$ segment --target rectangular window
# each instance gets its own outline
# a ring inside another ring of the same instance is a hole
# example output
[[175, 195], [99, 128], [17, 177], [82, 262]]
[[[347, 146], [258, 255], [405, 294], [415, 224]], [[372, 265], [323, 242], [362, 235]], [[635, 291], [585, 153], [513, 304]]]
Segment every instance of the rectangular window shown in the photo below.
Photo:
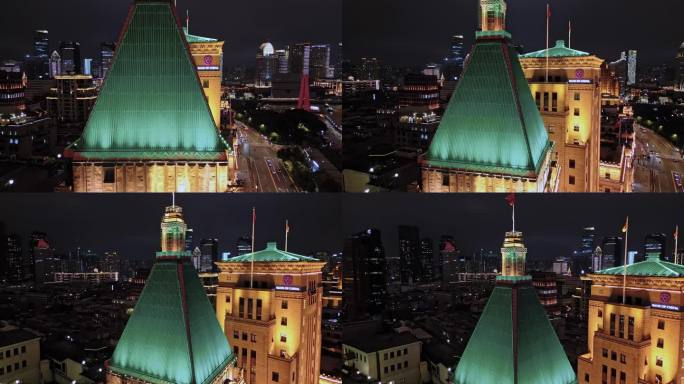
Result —
[[0, 376], [4, 375], [4, 368], [0, 368]]
[[624, 338], [625, 336], [625, 322], [624, 315], [620, 315], [619, 320], [619, 336], [620, 338]]
[[664, 330], [665, 328], [665, 324], [664, 320], [658, 320], [658, 329], [660, 330]]
[[239, 316], [240, 318], [244, 318], [244, 299], [245, 298], [241, 297], [239, 299]]
[[21, 354], [26, 353], [26, 346], [22, 346], [21, 349], [21, 353], [23, 353]]
[[388, 354], [386, 351], [384, 354], [384, 360], [387, 360], [388, 358]]
[[610, 336], [615, 336], [616, 314], [612, 313], [610, 315]]
[[575, 185], [575, 176], [570, 175], [569, 178], [569, 184], [571, 185]]
[[628, 340], [633, 341], [634, 341], [635, 325], [635, 321], [634, 317], [630, 316], [628, 319]]
[[611, 178], [611, 174], [608, 172], [606, 172], [605, 177], [606, 180], [610, 180]]
[[287, 342], [287, 338], [285, 334], [281, 334], [280, 337], [280, 341], [284, 343]]
[[657, 343], [657, 348], [662, 348], [660, 349], [664, 348], [664, 342], [663, 338], [658, 338]]
[[210, 84], [208, 80], [204, 80], [203, 83], [203, 88], [209, 88]]
[[580, 116], [580, 109], [578, 108], [574, 108], [574, 116]]
[[540, 92], [536, 92], [535, 95], [535, 102], [538, 109], [541, 110], [541, 94]]
[[574, 95], [574, 100], [576, 101], [580, 101], [580, 99], [581, 97], [579, 92], [575, 92]]
[[287, 300], [283, 300], [281, 304], [281, 309], [288, 309], [288, 304]]
[[598, 313], [598, 317], [601, 318], [602, 318], [603, 315], [602, 310], [599, 310]]
[[394, 351], [390, 352], [390, 359], [393, 359], [395, 356], [394, 352], [392, 352]]
[[247, 341], [248, 339], [248, 333], [244, 332], [242, 334], [242, 339], [243, 341]]
[[661, 357], [656, 357], [656, 366], [661, 367], [663, 366], [663, 358]]
[[620, 361], [622, 364], [626, 364], [626, 355], [624, 354], [620, 354]]
[[19, 353], [19, 348], [14, 348], [14, 356], [17, 356]]
[[608, 356], [608, 349], [604, 348], [602, 350], [602, 357], [607, 358]]
[[620, 384], [625, 384], [626, 382], [626, 373], [621, 371], [620, 374]]
[[578, 132], [580, 131], [580, 127], [579, 125], [575, 125], [573, 128], [574, 132]]
[[251, 334], [250, 337], [251, 342], [257, 342], [257, 335], [255, 334]]
[[103, 183], [110, 184], [116, 183], [115, 182], [115, 168], [113, 167], [104, 167], [103, 172]]
[[611, 351], [611, 360], [616, 361], [617, 361], [617, 352], [613, 351]]
[[22, 362], [22, 368], [26, 368], [27, 366], [27, 362], [28, 361], [24, 360]]
[[555, 91], [553, 94], [552, 92], [552, 112], [558, 112], [558, 95]]
[[404, 364], [404, 368], [407, 368], [408, 366], [408, 361], [405, 361]]
[[231, 300], [229, 295], [226, 295], [225, 297], [225, 301], [226, 303], [230, 303], [231, 301], [229, 300]]
[[256, 320], [262, 320], [262, 301], [261, 299], [257, 299], [256, 316]]
[[448, 174], [444, 174], [442, 177], [442, 186], [444, 186], [448, 187], [450, 184], [450, 178]]
[[389, 367], [387, 366], [384, 367], [384, 372], [385, 374], [389, 373]]
[[399, 350], [398, 349], [397, 354], [398, 357], [401, 356], [402, 352], [403, 351]]
[[239, 339], [239, 331], [235, 330], [233, 332], [233, 336], [235, 339]]
[[279, 382], [279, 373], [277, 372], [272, 372], [272, 381], [275, 382]]
[[548, 92], [544, 92], [543, 99], [543, 111], [549, 111], [549, 94]]
[[282, 317], [281, 320], [281, 326], [287, 326], [287, 319], [286, 317]]
[[574, 159], [570, 159], [569, 162], [569, 168], [574, 169], [575, 169], [576, 163]]
[[585, 373], [584, 378], [585, 382], [589, 382], [590, 381], [590, 377], [588, 373]]
[[406, 348], [404, 348], [404, 355], [407, 355], [408, 353], [408, 349]]
[[248, 298], [247, 311], [247, 318], [249, 319], [253, 319], [253, 307], [254, 303], [252, 298]]

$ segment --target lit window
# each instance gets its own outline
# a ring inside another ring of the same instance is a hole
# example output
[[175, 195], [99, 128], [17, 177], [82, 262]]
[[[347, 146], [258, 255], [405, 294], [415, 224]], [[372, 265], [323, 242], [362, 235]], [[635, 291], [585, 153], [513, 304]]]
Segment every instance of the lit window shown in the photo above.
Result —
[[574, 95], [574, 99], [575, 101], [579, 101], [580, 99], [580, 94], [579, 92], [575, 92]]
[[287, 300], [283, 300], [281, 304], [281, 309], [288, 309], [288, 304]]
[[578, 108], [574, 108], [574, 116], [580, 116], [580, 109]]
[[663, 361], [662, 357], [656, 357], [656, 366], [661, 367], [663, 366]]
[[282, 317], [281, 320], [281, 325], [283, 326], [287, 326], [287, 319], [286, 317]]
[[281, 334], [280, 339], [280, 341], [284, 343], [287, 342], [287, 338], [285, 334]]

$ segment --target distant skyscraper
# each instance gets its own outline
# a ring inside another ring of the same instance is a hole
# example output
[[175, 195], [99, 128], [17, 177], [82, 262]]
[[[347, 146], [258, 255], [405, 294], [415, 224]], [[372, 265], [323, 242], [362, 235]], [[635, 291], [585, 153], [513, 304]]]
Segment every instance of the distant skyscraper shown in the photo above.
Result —
[[596, 238], [595, 227], [585, 227], [582, 231], [581, 243], [579, 249], [576, 251], [572, 267], [573, 274], [577, 275], [590, 272], [592, 267], [592, 260], [596, 245], [595, 236]]
[[62, 71], [61, 70], [61, 58], [58, 52], [56, 51], [52, 51], [54, 52], [50, 55], [49, 64], [49, 74], [50, 78], [54, 78], [57, 76], [61, 75]]
[[54, 281], [54, 272], [61, 272], [61, 261], [54, 256], [54, 251], [49, 242], [47, 235], [42, 232], [33, 232], [30, 239], [30, 259], [32, 263], [32, 270], [35, 282], [38, 285], [48, 282]]
[[458, 80], [463, 70], [464, 60], [464, 39], [463, 35], [455, 35], [451, 37], [451, 42], [449, 52], [445, 59], [442, 68], [442, 72], [445, 82]]
[[627, 85], [632, 85], [636, 84], [637, 80], [636, 76], [637, 68], [637, 50], [629, 50], [627, 54]]
[[277, 71], [278, 59], [275, 55], [275, 51], [273, 45], [269, 42], [264, 42], [259, 48], [256, 58], [255, 81], [255, 85], [258, 87], [270, 87], [271, 85], [274, 73]]
[[186, 230], [185, 239], [186, 245], [185, 250], [191, 253], [194, 249], [193, 238], [194, 231], [191, 227]]
[[282, 74], [289, 73], [289, 50], [276, 50], [274, 54], [277, 67], [277, 73]]
[[318, 44], [311, 46], [310, 59], [310, 73], [313, 80], [329, 78], [334, 77], [330, 70], [331, 48], [329, 44]]
[[367, 229], [369, 230], [352, 235], [346, 240], [343, 255], [343, 303], [346, 316], [351, 319], [362, 318], [368, 315], [378, 315], [384, 312], [387, 298], [386, 260], [381, 238], [381, 232], [376, 229]]
[[111, 68], [114, 57], [115, 50], [116, 44], [112, 42], [102, 42], [100, 50], [100, 77], [104, 79], [106, 77], [107, 73]]
[[121, 260], [119, 255], [117, 251], [106, 251], [100, 263], [100, 272], [120, 272], [120, 268]]
[[684, 41], [680, 46], [678, 50], [676, 58], [677, 62], [677, 81], [675, 85], [675, 89], [680, 91], [684, 91]]
[[441, 262], [440, 267], [443, 287], [447, 287], [451, 284], [457, 281], [457, 275], [460, 271], [460, 252], [457, 248], [453, 237], [451, 236], [445, 235], [440, 238], [439, 251]]
[[434, 246], [432, 238], [423, 238], [420, 242], [420, 267], [421, 271], [420, 282], [425, 283], [434, 282], [434, 270], [433, 266], [434, 260]]
[[606, 237], [603, 239], [601, 247], [603, 255], [602, 260], [602, 268], [604, 269], [611, 268], [617, 266], [621, 266], [623, 263], [623, 238], [618, 236], [613, 236], [609, 237]]
[[414, 283], [418, 281], [422, 275], [420, 257], [421, 252], [420, 245], [419, 228], [414, 226], [407, 226], [403, 225], [398, 227], [398, 245], [401, 276], [401, 284], [405, 285]]
[[311, 47], [311, 43], [303, 42], [305, 43], [300, 43], [290, 46], [289, 53], [289, 72], [295, 74], [302, 74], [305, 68], [310, 68]]
[[94, 61], [90, 58], [85, 58], [84, 60], [83, 58], [82, 74], [87, 75], [92, 75], [92, 61]]
[[251, 237], [240, 237], [236, 242], [236, 256], [239, 256], [250, 253], [252, 252], [251, 239]]
[[59, 53], [61, 58], [62, 66], [62, 74], [81, 74], [81, 62], [80, 43], [71, 41], [60, 42]]
[[643, 261], [650, 255], [656, 256], [660, 259], [668, 261], [673, 262], [673, 255], [666, 251], [667, 236], [662, 233], [653, 233], [645, 236], [643, 248], [644, 248], [643, 256], [634, 261]]
[[23, 281], [26, 276], [26, 271], [24, 267], [24, 259], [22, 249], [21, 238], [15, 234], [10, 234], [3, 238], [6, 243], [6, 255], [7, 264], [6, 277], [7, 281], [17, 283]]
[[32, 80], [37, 79], [47, 79], [49, 76], [49, 41], [48, 36], [49, 34], [47, 30], [34, 30], [34, 46], [33, 53], [29, 56], [27, 64], [27, 77]]
[[202, 239], [199, 244], [201, 255], [199, 272], [211, 272], [215, 270], [214, 262], [219, 261], [218, 239]]
[[357, 80], [375, 80], [379, 79], [380, 75], [380, 66], [379, 62], [377, 58], [362, 58], [358, 73], [357, 74]]

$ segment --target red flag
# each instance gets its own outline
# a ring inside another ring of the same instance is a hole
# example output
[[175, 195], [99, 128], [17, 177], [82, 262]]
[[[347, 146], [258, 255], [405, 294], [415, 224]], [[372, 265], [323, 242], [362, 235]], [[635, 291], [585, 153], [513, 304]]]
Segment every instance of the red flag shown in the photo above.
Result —
[[673, 237], [676, 239], [678, 239], [679, 232], [678, 231], [678, 224], [675, 229], [675, 231]]
[[509, 193], [511, 194], [507, 195], [506, 200], [511, 207], [513, 207], [515, 204], [515, 193]]
[[290, 229], [289, 225], [289, 221], [287, 219], [286, 222], [286, 233], [289, 233]]
[[629, 225], [629, 217], [627, 216], [625, 223], [622, 229], [622, 232], [625, 233], [628, 231]]
[[254, 223], [256, 220], [256, 211], [254, 207], [253, 209], [253, 213], [252, 218]]
[[547, 4], [547, 17], [550, 18], [552, 16], [551, 9], [549, 4]]

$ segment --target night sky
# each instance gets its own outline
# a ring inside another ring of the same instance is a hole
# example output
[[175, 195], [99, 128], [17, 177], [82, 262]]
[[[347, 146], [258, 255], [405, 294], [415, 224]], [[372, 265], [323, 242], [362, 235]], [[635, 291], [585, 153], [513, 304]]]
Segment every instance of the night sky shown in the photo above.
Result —
[[[26, 247], [30, 233], [35, 230], [46, 232], [56, 250], [64, 253], [78, 246], [101, 253], [108, 250], [118, 250], [123, 257], [135, 259], [153, 259], [156, 251], [160, 250], [160, 225], [165, 207], [171, 204], [171, 194], [102, 195], [48, 194], [3, 194], [0, 200], [0, 222], [4, 222], [7, 233], [17, 233], [22, 236], [22, 244]], [[341, 250], [343, 243], [339, 230], [340, 205], [339, 196], [323, 194], [293, 194], [281, 195], [259, 194], [222, 195], [180, 194], [175, 196], [177, 204], [182, 207], [188, 227], [194, 230], [193, 240], [198, 245], [200, 238], [219, 238], [219, 251], [233, 251], [237, 238], [251, 235], [252, 206], [257, 208], [256, 249], [263, 249], [267, 241], [277, 241], [280, 248], [284, 249], [284, 230], [286, 218], [290, 222], [289, 251], [306, 255], [319, 250], [334, 252]]]
[[[253, 67], [258, 46], [269, 38], [277, 50], [288, 44], [306, 41], [336, 44], [341, 41], [341, 0], [229, 0], [205, 0], [199, 1], [177, 0], [181, 20], [185, 21], [186, 8], [190, 7], [190, 33], [224, 40], [224, 62], [226, 66], [245, 65]], [[99, 44], [104, 41], [115, 41], [118, 37], [132, 0], [60, 0], [56, 1], [36, 0], [3, 0], [0, 15], [0, 59], [17, 59], [32, 50], [32, 30], [37, 29], [48, 29], [50, 33], [50, 50], [57, 49], [60, 40], [75, 40], [81, 43], [82, 57], [98, 58]]]
[[[573, 48], [593, 53], [606, 60], [615, 61], [621, 51], [628, 49], [638, 49], [641, 63], [658, 64], [674, 60], [678, 48], [684, 40], [684, 28], [681, 23], [684, 12], [684, 1], [678, 0], [508, 0], [507, 30], [512, 33], [515, 43], [523, 45], [527, 52], [545, 48], [546, 20], [546, 3], [550, 3], [552, 10], [550, 41], [552, 45], [558, 39], [568, 40], [567, 24], [570, 18], [573, 25], [572, 44]], [[440, 60], [446, 56], [450, 45], [450, 35], [463, 34], [466, 40], [465, 48], [467, 53], [473, 41], [478, 19], [477, 0], [345, 0], [343, 26], [346, 58], [354, 61], [361, 57], [377, 57], [386, 63], [397, 65], [422, 65]]]
[[[592, 226], [596, 228], [598, 237], [619, 235], [626, 216], [630, 215], [629, 249], [643, 253], [643, 238], [650, 233], [665, 233], [668, 237], [668, 254], [673, 248], [673, 234], [675, 225], [679, 224], [684, 233], [684, 196], [665, 194], [521, 194], [517, 196], [516, 215], [516, 230], [522, 230], [530, 258], [552, 260], [561, 256], [569, 256], [579, 247], [582, 228]], [[415, 225], [421, 227], [421, 237], [431, 237], [436, 244], [442, 234], [453, 235], [458, 248], [467, 256], [482, 248], [489, 249], [499, 252], [506, 231], [511, 230], [511, 209], [505, 200], [505, 194], [464, 194], [460, 195], [420, 194], [388, 194], [379, 196], [346, 195], [343, 212], [343, 226], [346, 236], [372, 227], [382, 230], [383, 242], [387, 253], [397, 252], [398, 235], [397, 225]], [[680, 236], [679, 246], [684, 249], [684, 236]]]

